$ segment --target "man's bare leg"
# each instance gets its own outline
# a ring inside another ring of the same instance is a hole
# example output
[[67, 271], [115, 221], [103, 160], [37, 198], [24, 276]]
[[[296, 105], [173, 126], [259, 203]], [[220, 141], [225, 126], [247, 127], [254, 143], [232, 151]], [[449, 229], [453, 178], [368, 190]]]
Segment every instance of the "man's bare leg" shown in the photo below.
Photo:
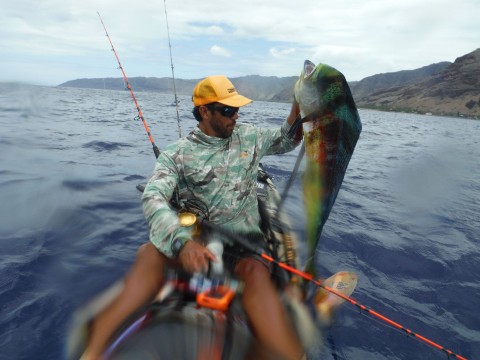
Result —
[[245, 284], [242, 303], [256, 336], [261, 343], [276, 354], [285, 359], [297, 360], [302, 358], [304, 351], [296, 333], [289, 322], [287, 314], [281, 301], [278, 293], [271, 279], [271, 275], [266, 266], [256, 259], [252, 258], [246, 258], [240, 260], [236, 266], [235, 273], [240, 280]]
[[139, 248], [135, 262], [132, 268], [125, 279], [123, 289], [110, 305], [105, 309], [94, 319], [87, 348], [81, 360], [98, 360], [106, 349], [108, 342], [116, 329], [137, 309], [151, 300], [157, 294], [161, 287], [164, 267], [168, 261], [166, 257], [159, 252], [151, 242], [143, 245]]

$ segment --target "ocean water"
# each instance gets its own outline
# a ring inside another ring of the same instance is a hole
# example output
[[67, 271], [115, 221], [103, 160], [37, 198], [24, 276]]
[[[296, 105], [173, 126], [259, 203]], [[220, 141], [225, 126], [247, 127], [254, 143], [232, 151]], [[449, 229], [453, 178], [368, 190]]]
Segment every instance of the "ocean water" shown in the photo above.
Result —
[[[0, 359], [64, 359], [66, 335], [73, 311], [125, 274], [132, 263], [138, 246], [147, 240], [147, 228], [140, 205], [140, 194], [134, 186], [150, 177], [154, 164], [153, 152], [128, 92], [0, 84]], [[360, 110], [363, 130], [335, 205], [323, 233], [315, 259], [323, 276], [342, 270], [354, 270], [360, 278], [352, 298], [361, 304], [469, 359], [480, 359], [480, 249], [480, 122], [464, 119]], [[320, 359], [443, 359], [445, 354], [387, 325], [346, 303], [338, 313], [336, 321], [321, 340], [325, 343]], [[138, 92], [137, 98], [159, 149], [179, 137], [173, 95]], [[264, 126], [279, 126], [288, 112], [289, 104], [255, 102], [240, 111], [240, 120]], [[284, 187], [296, 158], [296, 152], [264, 158], [264, 164], [281, 191]], [[289, 193], [286, 209], [299, 238], [303, 235], [303, 215], [300, 185], [298, 181]], [[180, 97], [180, 117], [183, 136], [195, 126], [188, 97]]]

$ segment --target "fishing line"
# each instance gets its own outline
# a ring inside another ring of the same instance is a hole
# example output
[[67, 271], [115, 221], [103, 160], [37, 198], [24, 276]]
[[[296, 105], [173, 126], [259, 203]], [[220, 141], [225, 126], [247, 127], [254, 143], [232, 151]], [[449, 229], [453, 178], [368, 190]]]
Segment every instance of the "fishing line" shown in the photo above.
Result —
[[110, 43], [112, 51], [113, 51], [123, 76], [125, 82], [137, 109], [138, 115], [135, 119], [140, 119], [142, 122], [147, 133], [149, 139], [152, 145], [154, 154], [157, 159], [160, 153], [158, 148], [155, 143], [145, 119], [138, 103], [135, 96], [126, 74], [121, 63], [112, 41], [109, 35], [105, 25], [99, 12], [97, 11], [99, 17], [103, 27], [106, 35]]
[[345, 295], [323, 284], [321, 280], [316, 280], [312, 275], [281, 262], [264, 253], [259, 252], [257, 248], [255, 247], [242, 237], [236, 234], [230, 232], [224, 229], [220, 226], [214, 224], [206, 220], [201, 220], [201, 223], [212, 230], [216, 231], [221, 234], [240, 244], [253, 253], [289, 272], [302, 278], [318, 286], [350, 303], [358, 308], [362, 314], [368, 314], [375, 318], [381, 320], [389, 326], [401, 331], [408, 336], [419, 340], [445, 353], [448, 357], [452, 357], [461, 360], [467, 360], [466, 358], [461, 356], [433, 341], [411, 330], [368, 307], [359, 303], [352, 298]]
[[164, 0], [164, 5], [166, 24], [168, 40], [170, 57], [172, 75], [174, 94], [176, 110], [177, 120], [177, 124], [179, 135], [180, 138], [181, 136], [181, 130], [179, 114], [178, 97], [177, 99], [176, 85], [175, 80], [174, 69], [172, 53], [172, 48], [170, 38], [169, 26], [168, 21], [167, 11], [166, 4], [166, 0]]

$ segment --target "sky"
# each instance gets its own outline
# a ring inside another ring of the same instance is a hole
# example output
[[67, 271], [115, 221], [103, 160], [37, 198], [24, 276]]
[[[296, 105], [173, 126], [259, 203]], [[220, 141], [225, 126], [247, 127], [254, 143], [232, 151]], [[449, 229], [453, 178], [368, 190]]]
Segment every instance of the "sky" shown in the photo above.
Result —
[[[54, 86], [73, 79], [118, 77], [122, 76], [97, 13], [101, 15], [127, 76], [172, 77], [172, 62], [176, 79], [199, 79], [209, 75], [222, 74], [232, 78], [247, 75], [282, 76], [299, 76], [304, 60], [328, 64], [343, 72], [348, 81], [360, 80], [375, 74], [414, 69], [435, 63], [454, 60], [480, 47], [480, 0], [244, 0], [240, 1], [218, 0], [144, 0], [140, 1], [112, 0], [0, 0], [0, 82], [17, 82], [41, 85]], [[169, 35], [173, 62], [169, 57]]]

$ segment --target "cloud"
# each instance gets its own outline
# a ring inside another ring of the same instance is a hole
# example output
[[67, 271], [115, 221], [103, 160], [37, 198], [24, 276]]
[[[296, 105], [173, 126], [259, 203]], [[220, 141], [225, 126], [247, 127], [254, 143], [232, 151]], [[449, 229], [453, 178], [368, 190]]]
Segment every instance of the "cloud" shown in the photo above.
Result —
[[[248, 0], [233, 2], [226, 7], [224, 1], [212, 0], [200, 4], [195, 0], [167, 1], [169, 30], [178, 77], [200, 78], [206, 72], [222, 71], [240, 76], [253, 74], [283, 76], [294, 75], [304, 59], [326, 63], [342, 70], [351, 81], [379, 73], [417, 68], [441, 61], [451, 61], [478, 48], [480, 32], [478, 24], [480, 0], [456, 0], [453, 7], [451, 0], [381, 0], [355, 0], [334, 2], [321, 0], [314, 4], [309, 0], [297, 0], [294, 5], [290, 0]], [[108, 77], [119, 76], [113, 56], [96, 12], [100, 12], [117, 51], [130, 76], [169, 76], [170, 68], [166, 21], [163, 2], [140, 2], [134, 6], [126, 0], [47, 0], [18, 0], [0, 11], [0, 49], [2, 49], [0, 81], [11, 80], [28, 81], [31, 75], [14, 64], [21, 62], [30, 68], [40, 65], [36, 70], [50, 76], [49, 84], [57, 84], [75, 78], [97, 75]], [[235, 64], [224, 59], [235, 57]]]
[[210, 26], [205, 29], [205, 33], [209, 35], [221, 35], [225, 33], [222, 27], [214, 25], [213, 25], [211, 26]]
[[231, 53], [226, 49], [217, 45], [213, 45], [210, 49], [210, 53], [213, 55], [223, 57], [231, 57]]
[[274, 57], [278, 59], [284, 58], [296, 52], [295, 48], [282, 48], [274, 47], [270, 49], [270, 54]]

